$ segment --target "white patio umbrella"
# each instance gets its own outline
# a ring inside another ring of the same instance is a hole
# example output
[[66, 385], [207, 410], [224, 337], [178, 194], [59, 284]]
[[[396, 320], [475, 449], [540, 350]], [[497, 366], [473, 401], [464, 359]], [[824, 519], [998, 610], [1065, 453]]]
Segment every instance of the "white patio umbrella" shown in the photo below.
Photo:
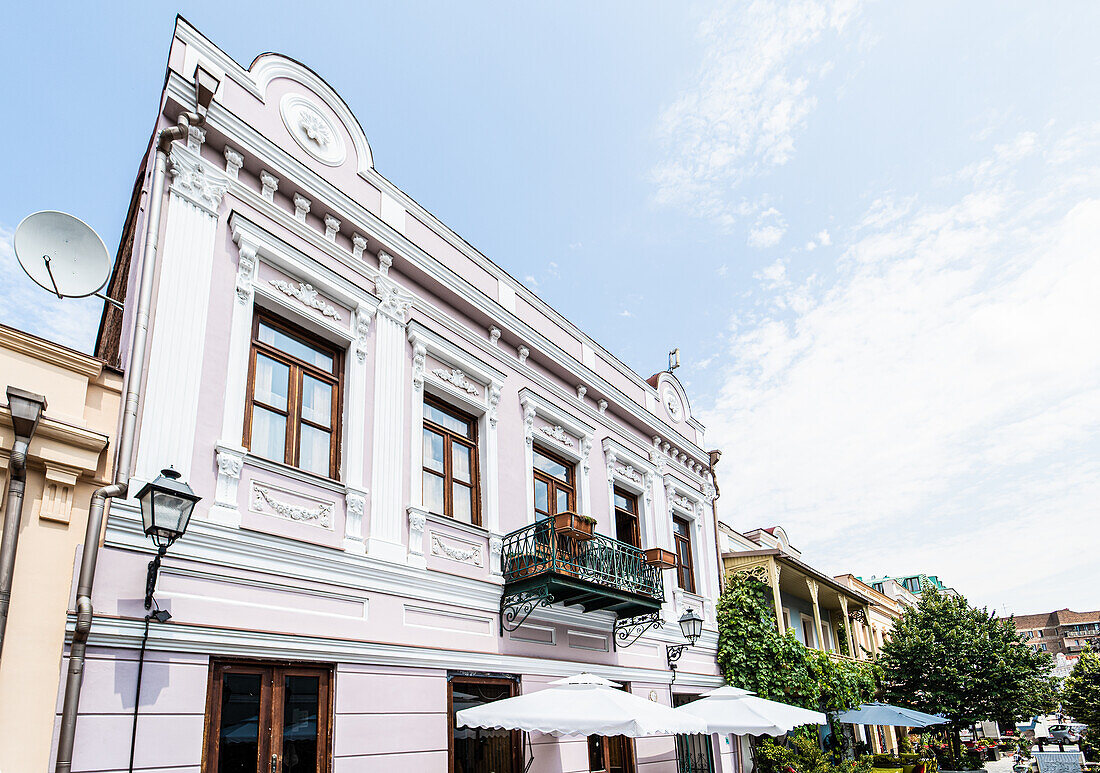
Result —
[[680, 707], [675, 710], [703, 719], [706, 723], [708, 733], [730, 733], [738, 735], [781, 735], [799, 726], [809, 724], [824, 725], [828, 720], [823, 713], [757, 697], [754, 693], [730, 686], [726, 686], [704, 693], [701, 699]]
[[457, 726], [547, 733], [554, 736], [573, 735], [642, 736], [705, 733], [707, 725], [703, 720], [618, 689], [619, 685], [591, 674], [584, 673], [551, 682], [552, 687], [462, 710], [456, 713]]

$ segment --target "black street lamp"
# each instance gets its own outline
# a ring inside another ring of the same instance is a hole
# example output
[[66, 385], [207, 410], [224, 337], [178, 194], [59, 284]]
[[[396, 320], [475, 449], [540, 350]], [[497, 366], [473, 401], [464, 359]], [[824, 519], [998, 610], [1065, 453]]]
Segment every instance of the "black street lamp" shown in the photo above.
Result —
[[155, 480], [144, 485], [136, 496], [141, 506], [144, 531], [158, 548], [157, 556], [149, 563], [144, 607], [148, 610], [152, 604], [152, 598], [161, 561], [169, 546], [185, 532], [195, 505], [200, 499], [186, 483], [180, 480], [180, 474], [172, 468], [163, 470]]
[[689, 642], [678, 645], [666, 645], [666, 654], [668, 666], [673, 673], [673, 682], [675, 679], [677, 664], [687, 647], [694, 645], [700, 636], [702, 631], [703, 619], [693, 609], [688, 608], [678, 621], [683, 635]]

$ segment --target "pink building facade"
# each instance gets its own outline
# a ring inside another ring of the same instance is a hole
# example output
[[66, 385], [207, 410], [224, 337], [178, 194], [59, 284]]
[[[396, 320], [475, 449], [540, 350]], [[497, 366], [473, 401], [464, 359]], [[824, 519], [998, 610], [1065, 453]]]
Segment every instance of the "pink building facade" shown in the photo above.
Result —
[[[155, 597], [173, 619], [151, 625], [138, 713], [135, 770], [186, 773], [226, 771], [520, 771], [522, 755], [534, 755], [533, 771], [676, 771], [692, 753], [696, 771], [740, 769], [736, 739], [584, 739], [533, 735], [528, 750], [517, 736], [455, 729], [456, 708], [544, 687], [555, 678], [589, 670], [665, 705], [717, 686], [715, 606], [719, 585], [713, 479], [702, 431], [675, 376], [639, 377], [374, 170], [367, 138], [347, 106], [319, 76], [290, 58], [266, 53], [245, 69], [180, 19], [172, 41], [157, 128], [194, 109], [194, 72], [199, 65], [220, 81], [204, 125], [173, 146], [161, 220], [154, 307], [131, 493], [171, 463], [202, 497], [187, 533], [169, 549]], [[95, 610], [72, 769], [113, 772], [127, 768], [146, 566], [153, 552], [133, 499], [111, 503], [94, 591]], [[120, 299], [136, 296], [153, 150], [142, 165], [110, 293]], [[105, 316], [97, 352], [110, 361], [128, 350], [132, 303]], [[690, 608], [703, 616], [703, 634], [671, 672], [665, 647], [685, 642], [676, 620]], [[596, 537], [569, 537], [552, 525], [559, 511], [592, 517]], [[670, 550], [676, 565], [663, 571], [645, 562], [641, 550]]]

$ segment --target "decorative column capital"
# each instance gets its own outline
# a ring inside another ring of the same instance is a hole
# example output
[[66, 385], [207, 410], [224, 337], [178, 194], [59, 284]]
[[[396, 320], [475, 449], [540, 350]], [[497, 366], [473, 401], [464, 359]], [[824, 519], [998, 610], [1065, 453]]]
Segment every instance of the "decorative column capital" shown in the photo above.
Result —
[[489, 407], [488, 414], [490, 426], [496, 428], [498, 421], [498, 407], [501, 399], [502, 393], [501, 385], [497, 382], [492, 382], [489, 387], [488, 394], [488, 403]]
[[356, 336], [354, 348], [357, 359], [360, 364], [365, 363], [367, 352], [367, 344], [370, 325], [371, 320], [374, 314], [374, 310], [368, 306], [360, 304], [356, 309], [355, 314], [355, 330]]
[[217, 217], [221, 200], [229, 186], [229, 179], [225, 174], [182, 145], [174, 143], [171, 149], [169, 158], [172, 181], [170, 188], [171, 192], [189, 201], [212, 216]]
[[412, 305], [412, 297], [403, 290], [392, 280], [385, 275], [379, 275], [375, 280], [375, 291], [380, 301], [378, 311], [393, 321], [402, 325], [406, 323], [409, 311]]

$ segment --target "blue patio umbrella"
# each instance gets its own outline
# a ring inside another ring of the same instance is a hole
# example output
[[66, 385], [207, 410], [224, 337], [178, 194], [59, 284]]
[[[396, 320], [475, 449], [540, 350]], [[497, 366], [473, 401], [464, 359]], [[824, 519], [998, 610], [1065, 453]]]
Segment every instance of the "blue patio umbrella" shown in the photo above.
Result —
[[837, 715], [836, 720], [845, 724], [871, 725], [903, 727], [925, 727], [947, 723], [950, 721], [941, 716], [929, 714], [915, 710], [882, 703], [866, 703], [855, 709]]

